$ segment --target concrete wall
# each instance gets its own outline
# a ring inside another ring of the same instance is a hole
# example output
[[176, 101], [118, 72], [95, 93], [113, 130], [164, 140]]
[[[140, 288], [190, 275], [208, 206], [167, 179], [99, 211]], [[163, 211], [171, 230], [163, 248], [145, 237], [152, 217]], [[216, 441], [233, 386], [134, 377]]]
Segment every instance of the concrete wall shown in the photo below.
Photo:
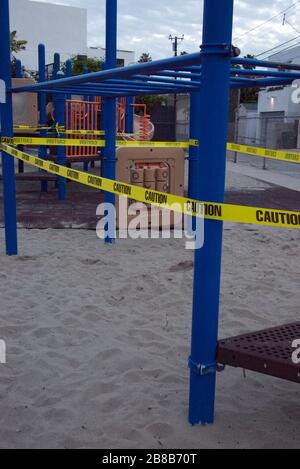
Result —
[[282, 89], [278, 90], [272, 90], [272, 88], [267, 89], [263, 90], [259, 93], [258, 106], [258, 113], [267, 112], [283, 112], [289, 116], [300, 116], [300, 104], [296, 104], [292, 102], [291, 97], [292, 90], [291, 86], [287, 86]]
[[87, 53], [87, 13], [86, 9], [39, 2], [34, 2], [26, 0], [10, 0], [10, 12], [11, 30], [17, 30], [17, 39], [23, 39], [28, 41], [26, 51], [18, 53], [17, 57], [22, 60], [23, 65], [30, 70], [37, 70], [37, 47], [39, 43], [44, 43], [46, 47], [46, 63], [52, 63], [54, 52], [60, 52], [62, 62], [74, 55]]

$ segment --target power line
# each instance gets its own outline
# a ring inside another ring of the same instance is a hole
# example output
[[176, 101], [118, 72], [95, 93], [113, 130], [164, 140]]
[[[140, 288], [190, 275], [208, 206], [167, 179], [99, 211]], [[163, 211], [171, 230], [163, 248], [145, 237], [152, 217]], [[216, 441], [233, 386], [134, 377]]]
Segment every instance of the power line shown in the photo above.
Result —
[[257, 58], [261, 56], [267, 54], [265, 53], [272, 52], [274, 50], [278, 49], [278, 48], [287, 44], [299, 38], [300, 36], [299, 34], [298, 36], [294, 37], [294, 38], [279, 44], [278, 45], [273, 47], [273, 48], [267, 50], [255, 56]]
[[[298, 42], [293, 45], [286, 48], [282, 49], [277, 52], [274, 52], [276, 53], [270, 55], [267, 57], [265, 58], [267, 58], [271, 57], [279, 53], [281, 53], [294, 48], [299, 45], [300, 45], [300, 41]], [[291, 60], [293, 60], [293, 58], [288, 59]]]
[[239, 36], [240, 37], [234, 38], [234, 41], [238, 41], [239, 39], [263, 26], [276, 19], [299, 4], [300, 0], [295, 1], [293, 4], [286, 8], [284, 10], [270, 18], [264, 22], [249, 30]]
[[284, 14], [283, 21], [283, 26], [287, 23], [294, 31], [300, 34], [299, 30], [296, 29], [286, 18], [286, 14]]

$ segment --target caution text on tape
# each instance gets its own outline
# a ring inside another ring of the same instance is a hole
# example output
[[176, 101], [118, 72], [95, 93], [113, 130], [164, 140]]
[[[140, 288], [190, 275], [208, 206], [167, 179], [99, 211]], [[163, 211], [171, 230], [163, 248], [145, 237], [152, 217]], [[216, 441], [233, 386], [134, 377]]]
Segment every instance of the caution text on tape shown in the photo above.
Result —
[[42, 159], [21, 151], [8, 145], [3, 143], [2, 148], [5, 153], [43, 170], [82, 184], [121, 196], [125, 196], [131, 199], [192, 216], [196, 216], [219, 221], [226, 221], [259, 225], [290, 228], [300, 228], [300, 212], [277, 210], [255, 207], [233, 205], [210, 202], [203, 202], [175, 195], [147, 189], [129, 184], [100, 177], [79, 171]]
[[60, 146], [93, 147], [105, 147], [105, 141], [96, 139], [75, 139], [63, 138], [29, 137], [1, 137], [1, 143], [7, 143], [13, 145], [18, 145], [37, 146], [41, 145], [50, 146]]
[[295, 163], [300, 163], [300, 153], [291, 152], [280, 150], [275, 150], [262, 148], [243, 145], [231, 143], [227, 143], [227, 150], [238, 152], [249, 155], [273, 159], [283, 161]]
[[[98, 139], [61, 138], [33, 137], [21, 137], [16, 136], [12, 137], [2, 137], [0, 142], [15, 145], [37, 146], [41, 145], [50, 146], [65, 146], [88, 147], [105, 147], [105, 141]], [[138, 148], [142, 147], [151, 148], [187, 148], [191, 145], [187, 142], [163, 142], [141, 141], [136, 141], [116, 140], [116, 147], [123, 147]]]

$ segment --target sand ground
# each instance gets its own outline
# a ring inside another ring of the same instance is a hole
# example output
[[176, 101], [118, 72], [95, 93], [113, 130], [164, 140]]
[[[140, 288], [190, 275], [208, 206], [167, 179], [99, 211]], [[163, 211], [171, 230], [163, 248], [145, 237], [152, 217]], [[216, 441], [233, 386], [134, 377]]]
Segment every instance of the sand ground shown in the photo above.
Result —
[[[95, 231], [79, 230], [19, 230], [20, 256], [11, 259], [0, 253], [0, 338], [7, 342], [7, 365], [0, 365], [0, 448], [216, 448], [296, 448], [300, 446], [300, 385], [249, 372], [244, 377], [241, 370], [229, 368], [218, 376], [216, 414], [216, 424], [205, 427], [191, 427], [187, 422], [188, 398], [188, 376], [187, 361], [190, 343], [193, 265], [193, 253], [184, 249], [184, 240], [121, 240], [114, 246], [105, 246], [96, 236]], [[230, 224], [225, 225], [220, 324], [221, 338], [299, 319], [299, 231]], [[228, 187], [242, 186], [262, 191], [267, 185], [248, 179], [235, 177], [228, 182]], [[1, 229], [0, 238], [2, 248], [4, 235]]]

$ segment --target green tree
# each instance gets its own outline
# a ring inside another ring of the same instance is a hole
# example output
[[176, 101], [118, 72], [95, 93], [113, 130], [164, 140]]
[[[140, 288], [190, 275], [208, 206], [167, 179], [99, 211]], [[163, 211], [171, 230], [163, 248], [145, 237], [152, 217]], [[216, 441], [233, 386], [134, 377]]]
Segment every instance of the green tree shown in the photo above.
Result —
[[152, 58], [149, 53], [145, 53], [145, 52], [140, 56], [140, 60], [139, 58], [138, 63], [143, 63], [152, 62]]
[[[243, 64], [243, 67], [244, 69], [253, 70], [256, 68], [254, 65], [247, 64]], [[243, 57], [245, 58], [254, 59], [255, 57], [254, 55], [248, 54]]]
[[[241, 93], [241, 102], [244, 103], [255, 103], [258, 101], [258, 97], [259, 89], [257, 88], [242, 88]], [[256, 66], [249, 64], [243, 64], [243, 68], [249, 70], [255, 70]], [[255, 57], [254, 55], [248, 54], [243, 57], [245, 58], [254, 59]]]
[[11, 62], [12, 72], [12, 76], [15, 77], [16, 75], [16, 58], [14, 54], [16, 54], [20, 51], [22, 51], [26, 49], [27, 41], [25, 40], [18, 40], [17, 37], [17, 31], [12, 31], [10, 34], [10, 44], [12, 55]]
[[166, 97], [159, 95], [147, 95], [145, 96], [137, 96], [134, 101], [138, 104], [146, 104], [147, 108], [147, 112], [150, 113], [154, 106], [165, 105], [166, 101]]
[[10, 41], [11, 49], [12, 53], [18, 53], [18, 52], [26, 49], [27, 41], [25, 40], [18, 40], [17, 37], [17, 31], [12, 31], [10, 34]]
[[[156, 95], [148, 95], [146, 96], [137, 96], [135, 102], [138, 104], [146, 104], [147, 108], [147, 112], [151, 112], [152, 108], [156, 105], [160, 105], [164, 103], [166, 99], [162, 96]], [[137, 63], [145, 63], [152, 62], [152, 58], [149, 53], [144, 52], [140, 57], [140, 58]]]
[[[103, 63], [103, 59], [99, 59], [89, 58], [86, 56], [75, 56], [71, 58], [72, 64], [72, 75], [74, 76], [83, 74], [85, 68], [86, 69], [91, 73], [96, 72], [102, 69]], [[62, 68], [64, 72], [65, 70], [65, 64]]]

